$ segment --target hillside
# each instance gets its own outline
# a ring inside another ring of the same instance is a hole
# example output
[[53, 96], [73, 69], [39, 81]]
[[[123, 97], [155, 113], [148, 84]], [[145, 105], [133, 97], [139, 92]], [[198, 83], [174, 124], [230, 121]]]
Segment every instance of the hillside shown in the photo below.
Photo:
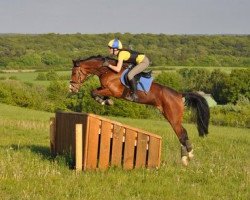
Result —
[[161, 65], [170, 66], [204, 66], [227, 67], [250, 67], [250, 35], [176, 35], [154, 34], [143, 34], [117, 33], [113, 34], [108, 34], [47, 34], [33, 35], [9, 34], [0, 35], [0, 69], [13, 69], [44, 68], [48, 69], [55, 68], [64, 68], [71, 65], [71, 59], [84, 58], [99, 54], [107, 56], [108, 52], [106, 47], [109, 40], [118, 37], [123, 43], [125, 48], [131, 48], [140, 52], [146, 53], [152, 62], [152, 66], [157, 66]]

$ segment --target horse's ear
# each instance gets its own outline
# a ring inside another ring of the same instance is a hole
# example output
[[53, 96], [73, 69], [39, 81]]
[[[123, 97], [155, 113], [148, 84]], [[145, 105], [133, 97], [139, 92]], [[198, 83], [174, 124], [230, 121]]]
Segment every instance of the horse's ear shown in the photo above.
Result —
[[75, 67], [79, 67], [79, 62], [76, 60], [72, 60], [74, 68]]

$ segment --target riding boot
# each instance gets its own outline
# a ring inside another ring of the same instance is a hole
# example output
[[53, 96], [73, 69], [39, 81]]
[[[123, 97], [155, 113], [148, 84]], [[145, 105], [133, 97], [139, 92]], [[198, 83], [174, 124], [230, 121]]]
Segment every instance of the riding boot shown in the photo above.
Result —
[[136, 93], [137, 87], [137, 83], [134, 77], [133, 79], [129, 80], [129, 81], [131, 92], [129, 99], [129, 100], [134, 101], [136, 102], [138, 99], [138, 97]]

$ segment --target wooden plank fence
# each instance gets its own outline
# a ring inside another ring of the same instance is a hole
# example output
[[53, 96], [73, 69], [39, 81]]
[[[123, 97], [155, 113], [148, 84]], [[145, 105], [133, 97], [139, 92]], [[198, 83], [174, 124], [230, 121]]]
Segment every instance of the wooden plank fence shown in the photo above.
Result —
[[73, 159], [75, 165], [75, 169], [80, 170], [84, 170], [99, 169], [104, 170], [111, 166], [123, 167], [125, 169], [129, 169], [145, 167], [150, 168], [158, 168], [160, 165], [162, 138], [157, 135], [135, 128], [92, 114], [68, 112], [57, 112], [55, 118], [51, 118], [50, 122], [50, 143], [52, 155], [63, 154], [69, 154]]

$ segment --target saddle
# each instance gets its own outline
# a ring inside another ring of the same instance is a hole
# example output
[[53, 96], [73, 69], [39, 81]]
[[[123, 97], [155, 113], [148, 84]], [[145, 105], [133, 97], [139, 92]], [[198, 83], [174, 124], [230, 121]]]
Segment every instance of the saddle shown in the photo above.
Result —
[[[149, 71], [140, 73], [135, 76], [135, 79], [137, 83], [137, 90], [139, 90], [143, 91], [147, 93], [149, 91], [153, 80], [152, 75], [152, 70]], [[132, 68], [130, 67], [129, 67], [122, 73], [121, 77], [121, 81], [123, 85], [129, 88], [129, 84], [128, 82], [127, 75]]]
[[[141, 77], [147, 78], [151, 78], [152, 76], [152, 70], [148, 71], [144, 71], [139, 73], [140, 74], [135, 75], [135, 77], [133, 77], [137, 80], [135, 81], [139, 81]], [[130, 71], [131, 70], [132, 70], [135, 65], [134, 64], [130, 64], [127, 68], [128, 69], [126, 73], [126, 74], [123, 75], [126, 75], [127, 78], [127, 75]], [[127, 79], [126, 80], [126, 84], [129, 84]]]
[[151, 78], [152, 76], [152, 70], [144, 72], [142, 72], [136, 75], [135, 78], [139, 80], [141, 77], [147, 78]]

